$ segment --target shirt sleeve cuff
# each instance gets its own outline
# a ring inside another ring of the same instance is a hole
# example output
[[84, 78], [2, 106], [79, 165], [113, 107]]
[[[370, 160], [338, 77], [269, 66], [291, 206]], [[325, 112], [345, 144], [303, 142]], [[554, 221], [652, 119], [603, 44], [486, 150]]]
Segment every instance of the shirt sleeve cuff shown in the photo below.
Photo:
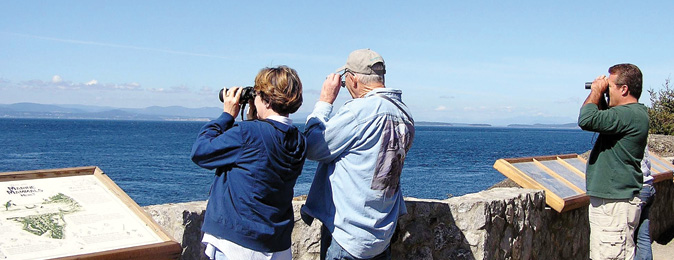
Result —
[[232, 127], [233, 124], [235, 120], [234, 119], [229, 113], [224, 112], [213, 122], [216, 124], [224, 131]]
[[318, 101], [315, 105], [313, 112], [313, 114], [319, 115], [324, 117], [328, 117], [332, 111], [333, 105], [327, 102], [322, 101]]

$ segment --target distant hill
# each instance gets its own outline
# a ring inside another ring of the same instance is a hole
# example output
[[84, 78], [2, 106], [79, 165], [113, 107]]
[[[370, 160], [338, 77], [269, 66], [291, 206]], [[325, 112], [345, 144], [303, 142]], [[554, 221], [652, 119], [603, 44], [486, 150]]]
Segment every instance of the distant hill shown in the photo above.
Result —
[[506, 127], [521, 128], [553, 128], [568, 129], [572, 129], [579, 128], [577, 123], [569, 123], [565, 124], [511, 124]]
[[14, 103], [16, 104], [4, 105], [3, 106], [11, 111], [28, 112], [38, 112], [42, 113], [46, 112], [57, 113], [85, 113], [86, 111], [80, 109], [64, 107], [62, 106], [31, 103]]
[[415, 122], [415, 126], [455, 126], [451, 123], [437, 122], [431, 122], [421, 121], [417, 121], [419, 122]]
[[[102, 106], [72, 105], [74, 104], [55, 105], [51, 105], [32, 103], [16, 103], [14, 104], [0, 104], [0, 118], [45, 118], [68, 119], [135, 120], [144, 120], [163, 121], [167, 120], [176, 121], [207, 121], [215, 118], [222, 113], [222, 108], [214, 107], [190, 108], [178, 106], [171, 106], [165, 107], [157, 106], [153, 106], [145, 108], [118, 108]], [[456, 123], [437, 122], [417, 121], [415, 125], [420, 126], [469, 127], [493, 127], [489, 124], [478, 124]], [[576, 123], [570, 123], [568, 124], [513, 124], [507, 126], [509, 127], [526, 128], [578, 128]], [[309, 112], [298, 112], [289, 116], [296, 123], [304, 123]]]
[[101, 119], [124, 120], [194, 120], [205, 121], [213, 118], [218, 115], [219, 108], [188, 108], [176, 106], [166, 107], [160, 107], [156, 106], [152, 107], [138, 109], [130, 108], [120, 108], [74, 105], [48, 105], [32, 103], [18, 103], [6, 105], [0, 104], [0, 118], [47, 118], [70, 119]]
[[435, 122], [420, 121], [416, 121], [418, 122], [415, 122], [415, 126], [444, 126], [465, 127], [490, 127], [493, 125], [487, 124], [476, 124], [456, 123]]
[[137, 109], [121, 109], [125, 111], [132, 113], [145, 114], [149, 115], [191, 118], [197, 117], [198, 118], [203, 118], [216, 117], [222, 112], [222, 108], [209, 107], [197, 108], [187, 108], [179, 106], [159, 107], [161, 106], [152, 106], [147, 108]]

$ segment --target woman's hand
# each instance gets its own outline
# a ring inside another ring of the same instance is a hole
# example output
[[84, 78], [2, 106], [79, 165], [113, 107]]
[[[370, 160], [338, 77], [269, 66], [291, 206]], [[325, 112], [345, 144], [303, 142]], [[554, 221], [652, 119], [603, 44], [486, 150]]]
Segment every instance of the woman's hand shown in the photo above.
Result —
[[234, 87], [232, 88], [226, 90], [228, 91], [224, 94], [223, 101], [223, 112], [230, 114], [232, 117], [236, 118], [239, 112], [240, 108], [239, 100], [241, 93], [242, 88], [238, 87]]

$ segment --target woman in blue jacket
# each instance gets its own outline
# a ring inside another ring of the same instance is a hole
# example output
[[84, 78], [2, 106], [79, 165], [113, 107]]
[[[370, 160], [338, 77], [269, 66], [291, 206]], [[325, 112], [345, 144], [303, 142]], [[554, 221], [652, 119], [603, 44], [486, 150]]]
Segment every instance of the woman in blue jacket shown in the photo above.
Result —
[[231, 88], [223, 94], [224, 112], [216, 119], [206, 124], [201, 130], [192, 148], [192, 160], [201, 167], [215, 170], [215, 179], [211, 188], [202, 230], [205, 234], [202, 241], [206, 246], [206, 254], [212, 259], [291, 259], [291, 234], [294, 222], [292, 203], [293, 189], [297, 179], [301, 172], [306, 156], [306, 147], [305, 138], [292, 123], [288, 115], [295, 112], [302, 104], [302, 84], [295, 70], [285, 66], [273, 68], [264, 68], [255, 76], [254, 101], [249, 102], [250, 107], [247, 121], [234, 122], [240, 108], [239, 100], [243, 88]]

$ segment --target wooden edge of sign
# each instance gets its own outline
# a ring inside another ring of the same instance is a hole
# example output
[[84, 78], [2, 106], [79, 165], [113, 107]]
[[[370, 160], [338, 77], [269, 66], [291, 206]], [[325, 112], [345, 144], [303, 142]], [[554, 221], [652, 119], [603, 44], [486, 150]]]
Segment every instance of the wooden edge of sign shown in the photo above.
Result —
[[590, 199], [588, 195], [586, 194], [578, 194], [580, 195], [576, 195], [569, 197], [565, 198], [565, 204], [562, 210], [558, 210], [559, 213], [567, 212], [568, 211], [582, 207], [589, 205], [589, 201]]
[[655, 174], [651, 174], [651, 175], [654, 179], [653, 180], [654, 183], [657, 183], [663, 181], [672, 181], [673, 179], [673, 172], [671, 171], [668, 171], [664, 172]]
[[579, 158], [579, 155], [577, 154], [565, 154], [561, 155], [551, 156], [553, 157], [561, 159], [568, 159], [575, 158]]
[[563, 199], [557, 195], [547, 190], [545, 190], [546, 204], [557, 211], [558, 212], [563, 212], [566, 206], [567, 202]]
[[[650, 175], [654, 178], [653, 182], [655, 183], [667, 180], [672, 180], [673, 172], [672, 170], [668, 170], [663, 172], [653, 173]], [[674, 164], [668, 163], [670, 162], [661, 157], [650, 152], [649, 156], [654, 157], [658, 160], [651, 160], [651, 163], [659, 165], [663, 168], [668, 169], [674, 169]]]
[[53, 258], [60, 260], [73, 260], [78, 259], [85, 260], [111, 260], [124, 259], [145, 260], [179, 259], [182, 252], [182, 248], [180, 244], [174, 241], [167, 241], [165, 242], [131, 247], [98, 252], [87, 254], [57, 258]]
[[493, 167], [502, 174], [524, 188], [543, 189], [545, 188], [515, 167], [510, 164], [509, 162], [504, 159], [500, 159], [495, 162]]
[[530, 157], [516, 158], [509, 158], [499, 159], [505, 161], [509, 163], [513, 163], [532, 162], [534, 159], [539, 161], [544, 160], [553, 160], [559, 158], [564, 159], [575, 158], [579, 156], [576, 154], [564, 154], [562, 155], [541, 156]]
[[63, 177], [85, 175], [90, 175], [95, 173], [96, 166], [85, 166], [83, 167], [78, 167], [57, 169], [37, 170], [24, 171], [8, 172], [0, 173], [0, 181], [6, 181], [27, 180], [41, 178], [46, 178]]
[[164, 241], [175, 241], [159, 224], [155, 222], [153, 218], [145, 211], [132, 199], [97, 166], [94, 175], [105, 185], [109, 188], [112, 193], [116, 196], [133, 212], [140, 218]]

